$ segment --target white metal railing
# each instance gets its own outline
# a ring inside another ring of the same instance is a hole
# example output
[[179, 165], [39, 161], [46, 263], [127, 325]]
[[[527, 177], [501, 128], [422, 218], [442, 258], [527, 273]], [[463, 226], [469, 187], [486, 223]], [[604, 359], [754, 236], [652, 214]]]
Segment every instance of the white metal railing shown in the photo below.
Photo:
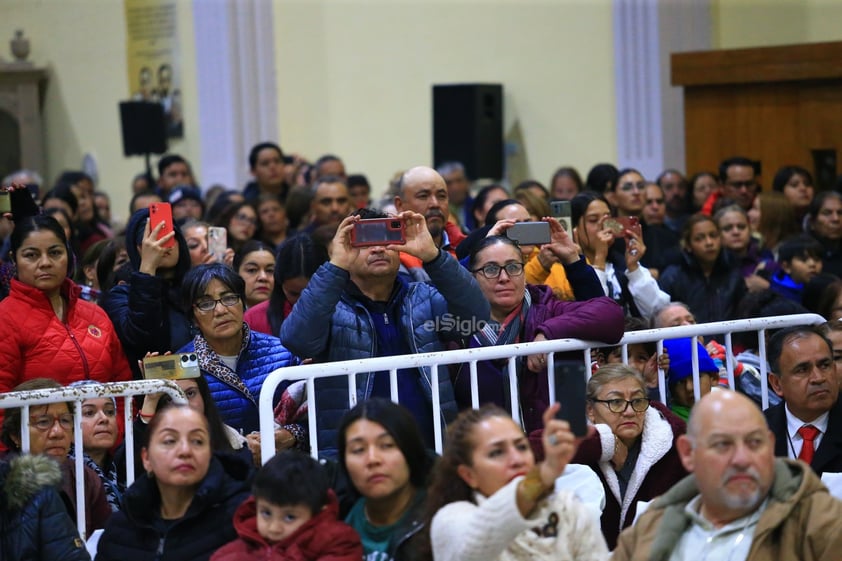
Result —
[[[302, 365], [275, 370], [264, 380], [259, 399], [261, 456], [263, 464], [275, 454], [273, 399], [277, 387], [281, 382], [305, 380], [308, 405], [308, 427], [311, 453], [315, 458], [318, 454], [317, 423], [317, 406], [314, 397], [316, 379], [340, 376], [347, 376], [349, 409], [357, 403], [356, 374], [389, 371], [391, 399], [398, 403], [397, 373], [400, 369], [430, 367], [433, 405], [433, 423], [436, 451], [441, 454], [443, 441], [438, 383], [439, 375], [450, 376], [448, 371], [439, 372], [439, 366], [468, 363], [469, 367], [472, 407], [478, 407], [477, 363], [481, 361], [503, 359], [508, 359], [509, 386], [513, 419], [518, 420], [518, 391], [515, 370], [517, 357], [540, 353], [548, 353], [547, 372], [554, 372], [554, 354], [560, 352], [583, 351], [586, 376], [590, 376], [591, 349], [622, 345], [623, 362], [628, 363], [628, 344], [656, 342], [658, 355], [663, 353], [663, 340], [692, 337], [692, 362], [695, 398], [700, 400], [699, 367], [697, 341], [699, 337], [724, 334], [726, 353], [726, 369], [730, 388], [736, 388], [734, 377], [734, 356], [731, 339], [731, 333], [753, 331], [757, 333], [759, 341], [761, 395], [763, 410], [768, 407], [768, 390], [765, 336], [765, 330], [824, 323], [825, 319], [817, 314], [798, 314], [794, 315], [727, 321], [629, 332], [615, 345], [571, 339], [554, 340], [490, 347]], [[665, 372], [658, 370], [658, 381], [662, 402], [666, 402]], [[554, 377], [550, 375], [548, 379], [551, 402], [555, 399]]]
[[[88, 384], [74, 387], [52, 388], [0, 393], [0, 409], [21, 408], [21, 450], [25, 455], [30, 449], [29, 423], [30, 417], [29, 410], [33, 406], [57, 403], [74, 403], [74, 437], [76, 478], [75, 482], [77, 529], [84, 540], [86, 533], [84, 479], [83, 437], [81, 429], [81, 404], [86, 400], [95, 398], [126, 397], [162, 392], [170, 396], [175, 403], [187, 404], [187, 400], [183, 392], [174, 382], [165, 380], [138, 380], [134, 381]], [[128, 487], [134, 480], [134, 447], [132, 399], [125, 399], [124, 406], [126, 467], [127, 465], [126, 484]]]

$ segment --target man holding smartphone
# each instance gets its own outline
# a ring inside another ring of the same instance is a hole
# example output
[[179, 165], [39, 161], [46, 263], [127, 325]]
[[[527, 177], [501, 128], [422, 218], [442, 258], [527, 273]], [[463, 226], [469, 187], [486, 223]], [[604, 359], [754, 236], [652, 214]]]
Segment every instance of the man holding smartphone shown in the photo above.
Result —
[[[441, 351], [447, 342], [468, 335], [457, 331], [458, 326], [484, 324], [490, 317], [489, 305], [472, 275], [450, 255], [436, 246], [423, 215], [410, 211], [401, 212], [396, 218], [405, 222], [405, 243], [398, 245], [372, 245], [355, 248], [351, 242], [351, 233], [359, 219], [386, 218], [383, 214], [363, 208], [342, 221], [332, 242], [330, 260], [317, 270], [281, 328], [280, 338], [286, 347], [299, 357], [325, 362]], [[433, 448], [432, 395], [432, 373], [429, 367], [398, 371], [399, 401], [413, 413], [429, 447]], [[328, 456], [335, 453], [337, 425], [348, 405], [347, 381], [343, 376], [318, 381], [317, 404], [320, 452]], [[374, 396], [390, 397], [389, 372], [357, 374], [358, 402]], [[455, 397], [447, 370], [440, 370], [438, 384], [443, 422], [451, 420], [456, 413]], [[398, 275], [401, 251], [419, 260], [430, 282], [409, 282]]]

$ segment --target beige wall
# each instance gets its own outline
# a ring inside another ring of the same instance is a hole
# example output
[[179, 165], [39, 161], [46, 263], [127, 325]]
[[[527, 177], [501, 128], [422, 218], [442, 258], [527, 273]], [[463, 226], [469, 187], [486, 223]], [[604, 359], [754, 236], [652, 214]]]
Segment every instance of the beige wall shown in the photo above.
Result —
[[837, 0], [713, 0], [714, 16], [713, 47], [723, 49], [779, 45], [842, 40], [842, 3]]
[[[44, 105], [48, 169], [41, 171], [48, 186], [63, 169], [80, 169], [84, 153], [91, 153], [98, 163], [100, 187], [112, 196], [112, 212], [124, 221], [128, 212], [131, 178], [143, 169], [143, 157], [123, 157], [118, 102], [129, 97], [126, 71], [125, 20], [122, 0], [0, 0], [0, 56], [11, 58], [7, 45], [15, 30], [21, 28], [30, 39], [32, 48], [29, 60], [50, 70]], [[178, 9], [185, 109], [185, 141], [171, 142], [170, 148], [198, 164], [199, 144], [196, 127], [194, 52], [191, 5], [188, 1], [180, 0]]]
[[475, 82], [503, 83], [505, 93], [505, 127], [507, 139], [518, 144], [519, 154], [512, 164], [514, 182], [532, 176], [545, 183], [558, 165], [573, 164], [585, 173], [595, 161], [616, 159], [611, 0], [413, 0], [275, 0], [280, 142], [283, 147], [311, 158], [330, 151], [343, 157], [349, 172], [366, 171], [378, 195], [396, 170], [432, 161], [431, 86], [438, 83]]

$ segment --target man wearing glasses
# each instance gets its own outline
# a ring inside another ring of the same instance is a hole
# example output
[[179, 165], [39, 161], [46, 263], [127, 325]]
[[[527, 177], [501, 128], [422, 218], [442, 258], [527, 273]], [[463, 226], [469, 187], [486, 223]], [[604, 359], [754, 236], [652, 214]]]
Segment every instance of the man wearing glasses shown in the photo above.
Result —
[[753, 200], [760, 188], [756, 175], [755, 162], [747, 158], [738, 156], [724, 160], [719, 167], [720, 178], [723, 186], [722, 196], [733, 200], [747, 211], [752, 207]]
[[[490, 318], [489, 305], [472, 276], [450, 255], [435, 245], [423, 215], [408, 210], [394, 218], [405, 223], [405, 243], [361, 246], [352, 245], [352, 233], [360, 219], [388, 218], [374, 211], [362, 209], [342, 221], [331, 244], [330, 260], [317, 270], [281, 328], [280, 339], [287, 348], [302, 359], [311, 358], [317, 361], [337, 361], [440, 351], [447, 341], [455, 341], [466, 334], [457, 332], [461, 326], [483, 324]], [[413, 413], [429, 448], [433, 448], [432, 402], [434, 381], [429, 367], [398, 370], [398, 401]], [[319, 447], [322, 455], [335, 455], [336, 431], [340, 418], [349, 407], [347, 379], [342, 376], [318, 381], [317, 406]], [[373, 396], [390, 397], [389, 372], [357, 374], [357, 399], [361, 401]], [[421, 260], [431, 282], [409, 282], [398, 276], [400, 250]], [[456, 412], [454, 393], [447, 370], [441, 368], [437, 382], [444, 425]]]

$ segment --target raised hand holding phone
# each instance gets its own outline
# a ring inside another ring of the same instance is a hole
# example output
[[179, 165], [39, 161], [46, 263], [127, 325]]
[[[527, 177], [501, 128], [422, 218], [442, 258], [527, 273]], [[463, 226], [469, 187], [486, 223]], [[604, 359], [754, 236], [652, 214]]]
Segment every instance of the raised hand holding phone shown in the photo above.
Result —
[[164, 224], [160, 223], [152, 229], [150, 226], [150, 219], [147, 219], [141, 244], [140, 252], [141, 256], [141, 263], [139, 268], [139, 272], [155, 276], [162, 261], [167, 254], [173, 250], [164, 245], [174, 239], [175, 232], [171, 232], [164, 237], [160, 237], [160, 232], [164, 228]]
[[[174, 238], [174, 229], [172, 210], [170, 203], [152, 203], [149, 208], [150, 217], [150, 221], [153, 227], [164, 224], [158, 232], [157, 239], [162, 241], [163, 248], [172, 248], [176, 242]], [[173, 235], [168, 238], [165, 237], [173, 233]]]

